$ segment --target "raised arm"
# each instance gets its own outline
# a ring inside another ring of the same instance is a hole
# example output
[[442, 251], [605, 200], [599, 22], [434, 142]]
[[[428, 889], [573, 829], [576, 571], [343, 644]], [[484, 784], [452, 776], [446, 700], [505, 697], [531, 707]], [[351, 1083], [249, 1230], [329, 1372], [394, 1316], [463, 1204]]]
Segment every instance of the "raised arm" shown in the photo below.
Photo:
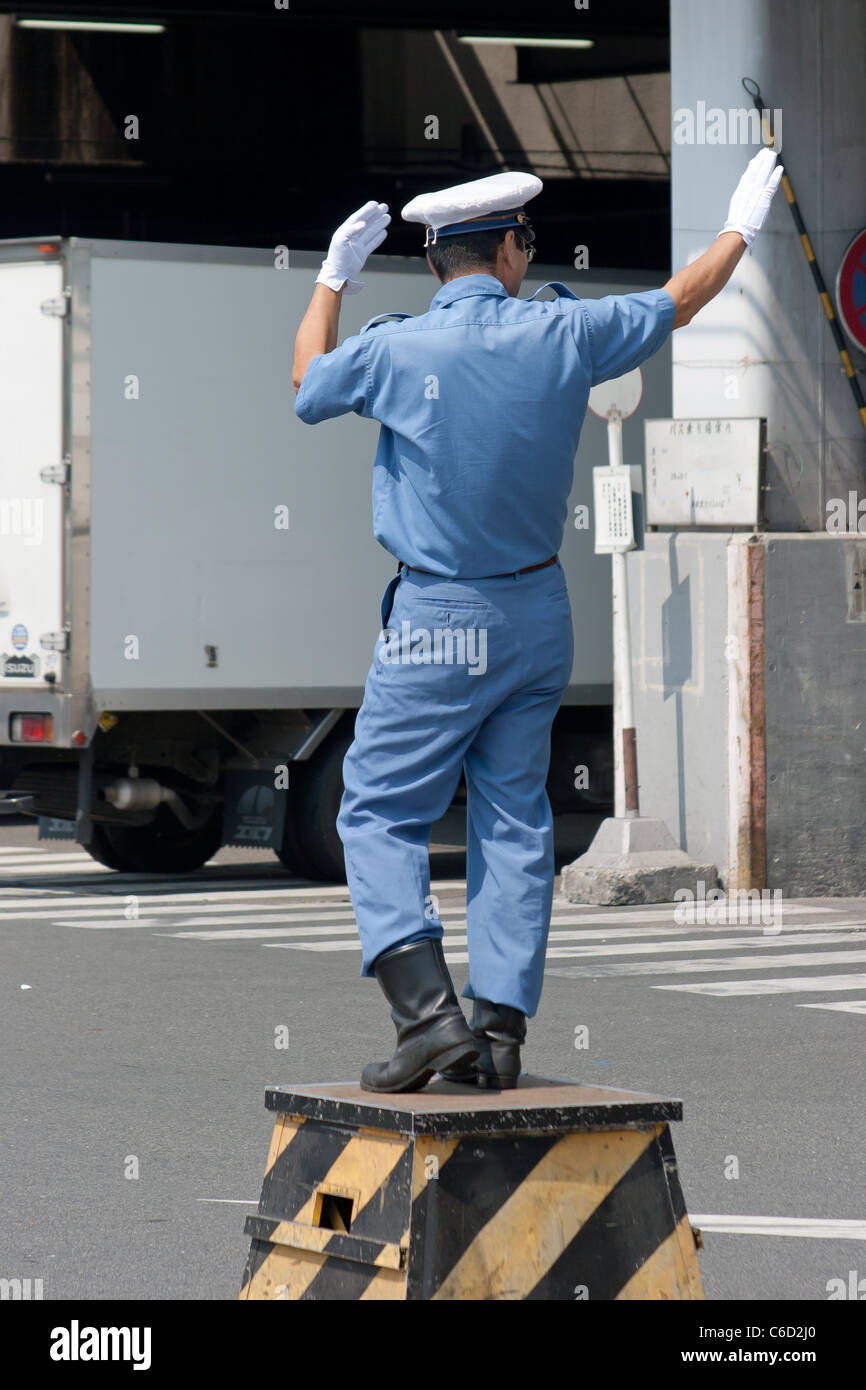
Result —
[[317, 278], [310, 304], [300, 325], [295, 339], [292, 378], [295, 392], [299, 390], [309, 362], [317, 355], [333, 351], [337, 344], [338, 322], [343, 292], [350, 294], [361, 292], [365, 284], [356, 279], [368, 256], [385, 238], [390, 218], [387, 205], [370, 200], [343, 222], [333, 235], [328, 252]]
[[331, 289], [322, 283], [315, 283], [311, 301], [298, 329], [294, 346], [292, 377], [295, 393], [299, 390], [308, 365], [314, 356], [333, 351], [337, 344], [338, 326], [343, 291]]
[[744, 252], [753, 242], [763, 224], [783, 172], [782, 165], [776, 165], [777, 154], [765, 147], [751, 160], [732, 197], [726, 223], [711, 247], [691, 264], [675, 274], [664, 287], [674, 300], [676, 308], [673, 329], [688, 324], [695, 314], [720, 292], [729, 279]]
[[709, 249], [692, 263], [675, 274], [664, 287], [674, 299], [676, 307], [673, 329], [687, 325], [695, 314], [721, 291], [747, 248], [746, 242], [738, 232], [731, 231], [720, 235]]

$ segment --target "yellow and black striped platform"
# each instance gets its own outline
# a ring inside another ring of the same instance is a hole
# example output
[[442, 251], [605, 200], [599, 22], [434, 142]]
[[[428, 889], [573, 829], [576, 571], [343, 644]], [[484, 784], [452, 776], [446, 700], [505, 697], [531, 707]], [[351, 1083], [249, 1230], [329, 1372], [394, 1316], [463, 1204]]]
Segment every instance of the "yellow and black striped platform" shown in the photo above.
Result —
[[696, 1254], [697, 1240], [689, 1222], [679, 1182], [669, 1124], [683, 1117], [679, 1100], [522, 1075], [517, 1090], [489, 1093], [440, 1081], [407, 1095], [372, 1094], [351, 1083], [268, 1088], [265, 1107], [277, 1113], [258, 1212], [246, 1220], [245, 1233], [252, 1237], [241, 1299], [338, 1300], [703, 1299]]

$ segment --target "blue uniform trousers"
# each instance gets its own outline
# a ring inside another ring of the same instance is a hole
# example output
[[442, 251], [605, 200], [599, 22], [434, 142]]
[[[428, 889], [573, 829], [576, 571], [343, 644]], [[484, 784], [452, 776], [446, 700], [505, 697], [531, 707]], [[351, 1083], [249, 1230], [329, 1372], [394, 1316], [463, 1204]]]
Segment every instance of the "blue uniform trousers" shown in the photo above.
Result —
[[383, 626], [343, 770], [345, 789], [338, 818], [348, 882], [363, 949], [361, 976], [371, 976], [377, 955], [408, 940], [444, 935], [431, 895], [428, 849], [432, 824], [448, 810], [464, 768], [467, 787], [467, 928], [470, 975], [462, 995], [508, 1005], [533, 1017], [540, 999], [554, 879], [552, 814], [545, 787], [550, 755], [550, 728], [572, 671], [573, 650], [571, 613], [563, 571], [558, 563], [530, 573], [474, 580], [451, 580], [404, 569], [388, 587], [382, 606]]

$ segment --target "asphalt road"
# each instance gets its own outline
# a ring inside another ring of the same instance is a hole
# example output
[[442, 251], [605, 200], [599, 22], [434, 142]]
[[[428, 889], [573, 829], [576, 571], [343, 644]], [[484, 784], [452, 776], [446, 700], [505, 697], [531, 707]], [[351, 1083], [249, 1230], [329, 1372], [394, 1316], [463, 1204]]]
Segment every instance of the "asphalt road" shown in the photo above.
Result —
[[[376, 982], [359, 979], [359, 954], [346, 889], [312, 888], [289, 878], [268, 852], [223, 851], [198, 875], [147, 880], [102, 870], [72, 843], [37, 841], [34, 827], [0, 825], [0, 1039], [3, 1134], [0, 1180], [1, 1278], [41, 1279], [44, 1299], [235, 1299], [249, 1246], [242, 1227], [258, 1201], [272, 1124], [262, 1105], [265, 1085], [356, 1079], [363, 1065], [393, 1051], [393, 1027]], [[827, 1300], [829, 1280], [866, 1277], [864, 1030], [866, 1026], [866, 902], [830, 899], [784, 903], [782, 931], [768, 935], [760, 925], [676, 926], [672, 908], [598, 909], [556, 903], [542, 1006], [529, 1026], [523, 1067], [534, 1074], [682, 1098], [685, 1119], [671, 1128], [689, 1216], [704, 1231], [700, 1267], [708, 1299]], [[434, 857], [435, 890], [447, 925], [446, 947], [458, 993], [466, 979], [462, 855], [446, 843]], [[288, 1051], [274, 1045], [280, 1027], [288, 1028]], [[588, 1027], [588, 1047], [574, 1046], [581, 1027]]]

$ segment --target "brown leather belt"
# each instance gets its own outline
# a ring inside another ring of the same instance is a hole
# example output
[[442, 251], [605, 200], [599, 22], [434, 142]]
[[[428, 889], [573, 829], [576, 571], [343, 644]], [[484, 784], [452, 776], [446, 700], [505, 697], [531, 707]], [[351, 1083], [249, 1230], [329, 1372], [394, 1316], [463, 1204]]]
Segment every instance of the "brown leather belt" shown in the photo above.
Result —
[[[557, 562], [557, 556], [555, 555], [544, 562], [523, 568], [517, 571], [511, 571], [491, 576], [486, 576], [491, 578], [502, 577], [509, 577], [513, 573], [523, 574], [546, 568]], [[399, 565], [405, 565], [406, 570], [412, 570], [444, 579], [449, 577], [437, 575], [433, 572], [427, 571], [419, 567], [411, 566], [400, 560]]]

